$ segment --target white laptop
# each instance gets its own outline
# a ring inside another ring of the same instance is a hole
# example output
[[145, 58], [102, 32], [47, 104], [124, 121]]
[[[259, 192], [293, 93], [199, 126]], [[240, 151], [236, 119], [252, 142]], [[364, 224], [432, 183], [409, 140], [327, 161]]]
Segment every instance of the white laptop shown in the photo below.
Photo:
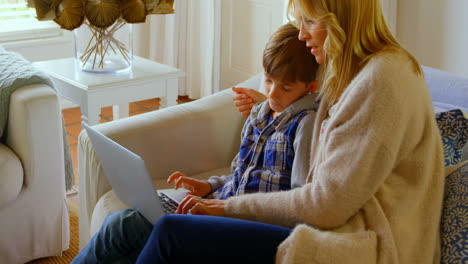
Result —
[[98, 132], [83, 122], [82, 125], [87, 132], [92, 144], [110, 183], [115, 193], [120, 200], [141, 213], [150, 223], [155, 224], [159, 218], [169, 213], [173, 213], [177, 209], [177, 205], [181, 202], [188, 190], [181, 188], [177, 190], [171, 189], [166, 189], [157, 191], [154, 186], [143, 159], [104, 135]]

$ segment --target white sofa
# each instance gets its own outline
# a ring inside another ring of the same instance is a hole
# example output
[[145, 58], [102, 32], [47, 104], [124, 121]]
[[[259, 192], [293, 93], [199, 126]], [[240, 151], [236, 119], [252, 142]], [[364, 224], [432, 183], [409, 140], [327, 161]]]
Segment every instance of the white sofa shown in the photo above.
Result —
[[[232, 102], [232, 91], [228, 89], [198, 100], [148, 113], [94, 126], [94, 128], [139, 155], [143, 158], [157, 188], [173, 188], [165, 182], [168, 176], [173, 172], [178, 170], [196, 178], [205, 179], [212, 175], [220, 175], [229, 173], [231, 161], [239, 150], [241, 129], [245, 120], [235, 108]], [[80, 250], [88, 243], [90, 238], [100, 227], [106, 215], [128, 207], [117, 199], [109, 183], [85, 131], [81, 131], [78, 141], [79, 214]], [[243, 87], [258, 88], [262, 77], [259, 75], [240, 85]]]
[[49, 256], [58, 256], [69, 247], [69, 223], [65, 189], [65, 176], [63, 146], [62, 119], [57, 96], [51, 87], [40, 84], [34, 84], [15, 89], [10, 98], [9, 114], [6, 135], [6, 144], [0, 144], [0, 262], [9, 264], [24, 263], [39, 258]]

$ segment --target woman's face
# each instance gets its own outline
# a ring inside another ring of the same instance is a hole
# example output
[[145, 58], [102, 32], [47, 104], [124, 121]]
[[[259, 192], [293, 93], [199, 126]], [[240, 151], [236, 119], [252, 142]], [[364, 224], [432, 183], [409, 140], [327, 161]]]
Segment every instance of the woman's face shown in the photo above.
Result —
[[[327, 34], [326, 26], [324, 22], [318, 22], [308, 18], [302, 16], [302, 12], [296, 8], [297, 12], [296, 16], [299, 21], [301, 21], [300, 25], [301, 24], [299, 36], [299, 40], [306, 42], [307, 47], [311, 47], [311, 52], [315, 57], [318, 64], [325, 64], [325, 52], [323, 48], [324, 44]], [[297, 0], [295, 0], [295, 6], [299, 7]]]

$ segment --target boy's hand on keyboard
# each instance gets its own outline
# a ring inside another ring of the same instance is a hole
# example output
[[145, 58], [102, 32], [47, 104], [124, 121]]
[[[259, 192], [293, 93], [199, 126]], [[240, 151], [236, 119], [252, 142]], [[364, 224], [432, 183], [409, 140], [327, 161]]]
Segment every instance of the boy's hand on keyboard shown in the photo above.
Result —
[[175, 172], [170, 176], [169, 177], [167, 181], [169, 184], [173, 182], [174, 182], [174, 189], [177, 189], [176, 190], [180, 187], [182, 187], [190, 191], [188, 194], [203, 197], [211, 193], [211, 186], [208, 182], [202, 181], [189, 177], [185, 176], [183, 173], [179, 172]]

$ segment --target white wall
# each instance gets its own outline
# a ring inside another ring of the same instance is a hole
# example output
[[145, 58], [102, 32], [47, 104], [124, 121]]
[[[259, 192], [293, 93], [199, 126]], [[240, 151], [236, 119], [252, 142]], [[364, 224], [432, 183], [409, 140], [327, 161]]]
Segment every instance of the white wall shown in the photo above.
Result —
[[263, 51], [268, 39], [273, 32], [284, 23], [284, 17], [286, 13], [285, 7], [285, 0], [222, 0], [221, 46], [221, 66], [220, 85], [221, 89], [226, 89], [242, 82], [250, 78], [263, 71], [262, 62]]
[[384, 15], [386, 19], [386, 21], [392, 33], [395, 34], [395, 33], [397, 29], [397, 21], [398, 15], [397, 17], [398, 7], [398, 0], [381, 0], [381, 3]]
[[418, 59], [421, 64], [454, 73], [468, 78], [468, 0], [398, 0], [397, 39]]

